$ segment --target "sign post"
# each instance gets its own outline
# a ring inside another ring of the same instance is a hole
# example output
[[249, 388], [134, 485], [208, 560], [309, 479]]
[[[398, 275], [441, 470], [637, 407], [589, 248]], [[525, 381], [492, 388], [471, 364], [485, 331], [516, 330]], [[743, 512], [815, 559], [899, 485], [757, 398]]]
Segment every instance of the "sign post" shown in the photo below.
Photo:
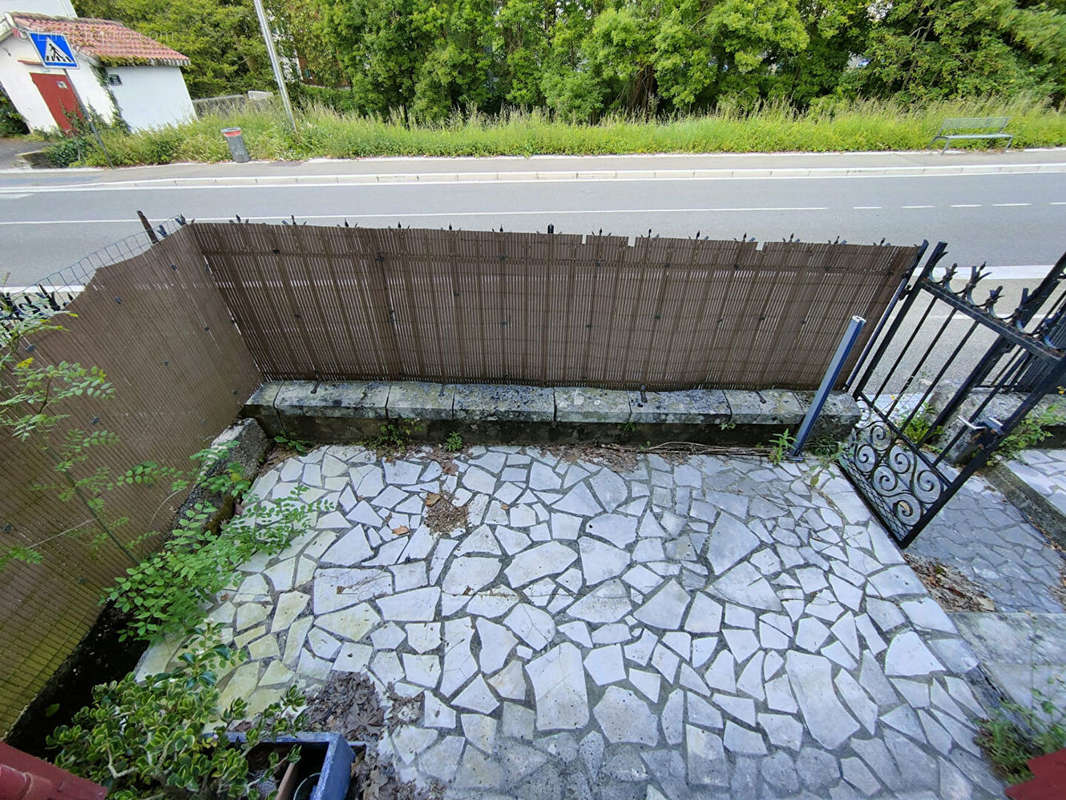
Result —
[[70, 78], [68, 70], [75, 69], [79, 67], [71, 46], [65, 36], [60, 34], [31, 32], [29, 37], [37, 50], [43, 65], [47, 67], [62, 68], [64, 76], [75, 98], [81, 115], [87, 122], [110, 167], [114, 166], [112, 161], [89, 111], [83, 103], [73, 82]]
[[253, 0], [259, 23], [282, 103], [293, 131], [296, 131], [296, 124], [283, 72], [281, 68], [274, 44], [273, 35], [264, 9], [261, 0]]

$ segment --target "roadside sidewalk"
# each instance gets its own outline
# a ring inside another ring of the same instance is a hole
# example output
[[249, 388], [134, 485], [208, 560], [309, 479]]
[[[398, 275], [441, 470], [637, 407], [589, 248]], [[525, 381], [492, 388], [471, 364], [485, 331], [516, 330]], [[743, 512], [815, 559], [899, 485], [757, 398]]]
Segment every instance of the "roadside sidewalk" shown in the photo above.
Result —
[[457, 158], [394, 157], [338, 160], [330, 159], [284, 162], [194, 163], [109, 169], [95, 168], [59, 169], [0, 169], [1, 182], [12, 185], [98, 186], [113, 183], [170, 183], [174, 185], [205, 185], [242, 183], [285, 185], [300, 183], [467, 182], [561, 180], [666, 180], [718, 178], [775, 178], [936, 175], [1066, 171], [1066, 148], [1014, 151], [967, 151], [942, 153], [930, 151], [840, 153], [679, 154]]

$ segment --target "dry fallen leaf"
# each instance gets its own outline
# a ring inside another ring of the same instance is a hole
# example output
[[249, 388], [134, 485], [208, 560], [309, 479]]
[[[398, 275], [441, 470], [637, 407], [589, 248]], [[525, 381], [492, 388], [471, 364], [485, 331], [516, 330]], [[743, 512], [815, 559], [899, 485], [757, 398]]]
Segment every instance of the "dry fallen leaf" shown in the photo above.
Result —
[[501, 503], [501, 509], [505, 511], [509, 510], [510, 506], [509, 505], [505, 503]]
[[435, 504], [441, 499], [441, 495], [437, 493], [429, 493], [425, 500], [425, 504], [427, 507], [431, 507]]
[[392, 529], [394, 534], [398, 536], [403, 535], [409, 533], [410, 529], [406, 526], [402, 525]]

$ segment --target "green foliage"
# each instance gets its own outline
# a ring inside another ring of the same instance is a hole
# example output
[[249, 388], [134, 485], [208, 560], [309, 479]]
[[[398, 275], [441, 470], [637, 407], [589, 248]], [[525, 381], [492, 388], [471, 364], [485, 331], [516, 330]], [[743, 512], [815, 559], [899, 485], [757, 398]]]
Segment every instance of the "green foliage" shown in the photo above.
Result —
[[464, 442], [462, 437], [458, 432], [452, 431], [446, 438], [443, 444], [443, 448], [445, 451], [454, 453], [462, 450], [464, 446]]
[[[250, 111], [224, 116], [207, 116], [175, 128], [127, 134], [106, 130], [102, 134], [115, 165], [155, 164], [160, 158], [155, 139], [163, 137], [176, 142], [175, 161], [226, 161], [230, 156], [219, 130], [229, 126], [240, 126], [253, 159], [349, 158], [404, 155], [467, 156], [554, 154], [565, 155], [625, 153], [806, 151], [926, 149], [945, 117], [1000, 115], [1011, 117], [1010, 129], [1019, 147], [1066, 146], [1066, 113], [1049, 109], [1043, 102], [1024, 96], [1009, 100], [955, 101], [933, 102], [916, 111], [893, 102], [836, 100], [817, 103], [805, 112], [798, 112], [783, 100], [770, 101], [747, 113], [734, 106], [709, 114], [672, 117], [659, 121], [615, 114], [594, 125], [567, 122], [540, 111], [505, 111], [493, 118], [456, 115], [438, 123], [413, 125], [400, 118], [341, 114], [315, 104], [298, 113], [298, 130], [294, 133], [282, 115], [275, 111]], [[79, 164], [106, 166], [101, 152], [88, 150]]]
[[186, 634], [203, 620], [205, 606], [237, 577], [239, 565], [256, 553], [275, 554], [281, 552], [309, 526], [313, 514], [333, 510], [323, 501], [308, 503], [300, 498], [306, 487], [296, 487], [290, 495], [273, 500], [255, 499], [241, 514], [222, 524], [216, 534], [209, 529], [208, 522], [216, 509], [204, 503], [197, 503], [185, 514], [161, 550], [128, 570], [125, 576], [117, 580], [106, 597], [119, 609], [132, 615], [129, 625], [122, 637], [154, 640], [170, 634]]
[[27, 133], [27, 128], [24, 121], [11, 102], [9, 97], [2, 87], [0, 87], [0, 137], [14, 136]]
[[296, 11], [314, 44], [294, 42], [300, 54], [323, 53], [345, 73], [356, 111], [378, 114], [400, 111], [405, 120], [440, 121], [454, 112], [494, 114], [509, 106], [548, 109], [566, 121], [593, 121], [614, 113], [648, 115], [732, 108], [750, 111], [768, 100], [787, 99], [800, 109], [818, 98], [856, 96], [918, 100], [983, 97], [1029, 91], [1060, 102], [1066, 86], [1066, 14], [1061, 4], [1032, 3], [1027, 0], [990, 0], [975, 5], [948, 0], [910, 0], [873, 6], [862, 0], [662, 0], [564, 0], [555, 4], [540, 0], [365, 0], [300, 0], [317, 6], [317, 15], [303, 5]]
[[795, 443], [795, 437], [791, 432], [789, 428], [773, 436], [769, 445], [768, 458], [772, 464], [777, 465], [782, 463]]
[[[67, 502], [78, 497], [90, 515], [82, 529], [95, 531], [94, 545], [109, 538], [123, 550], [111, 530], [122, 520], [104, 520], [100, 494], [113, 487], [107, 468], [101, 468], [85, 474], [74, 475], [73, 467], [85, 461], [93, 448], [114, 443], [117, 437], [104, 429], [86, 430], [72, 426], [62, 404], [75, 398], [105, 399], [113, 395], [113, 388], [101, 370], [71, 362], [39, 365], [32, 354], [36, 347], [34, 340], [43, 335], [64, 330], [59, 322], [65, 314], [42, 311], [19, 318], [6, 320], [0, 325], [0, 427], [12, 437], [36, 447], [53, 465], [57, 480], [35, 487], [41, 490], [55, 490], [60, 501]], [[37, 543], [4, 543], [0, 544], [0, 570], [12, 561], [40, 563], [43, 557]], [[75, 533], [73, 529], [55, 535]]]
[[303, 455], [309, 452], [311, 448], [311, 444], [303, 440], [295, 439], [289, 437], [283, 434], [279, 434], [274, 437], [274, 442], [281, 447], [294, 452], [299, 455]]
[[[94, 687], [92, 704], [80, 710], [69, 725], [58, 728], [49, 739], [49, 746], [59, 749], [56, 764], [106, 787], [114, 800], [149, 800], [153, 798], [209, 798], [224, 800], [259, 796], [256, 777], [248, 761], [248, 752], [259, 743], [296, 732], [299, 721], [296, 711], [305, 701], [292, 687], [280, 701], [266, 708], [245, 734], [245, 742], [228, 742], [225, 730], [245, 715], [248, 704], [241, 698], [225, 709], [219, 708], [218, 679], [240, 660], [238, 652], [221, 644], [217, 630], [211, 629], [182, 654], [174, 671], [151, 676], [138, 684], [132, 673], [120, 680]], [[280, 762], [275, 753], [268, 763], [265, 774], [272, 775]]]
[[919, 445], [927, 445], [940, 437], [943, 432], [942, 426], [933, 429], [933, 425], [938, 414], [926, 403], [912, 413], [902, 429], [903, 434], [911, 441]]
[[1051, 432], [1046, 429], [1050, 426], [1066, 423], [1066, 416], [1060, 404], [1053, 404], [1044, 408], [1031, 411], [999, 445], [989, 461], [996, 463], [1013, 459], [1024, 450], [1036, 446], [1051, 436]]
[[244, 92], [251, 89], [269, 89], [272, 82], [270, 66], [251, 0], [190, 0], [177, 4], [162, 4], [149, 0], [78, 0], [76, 7], [79, 16], [114, 19], [188, 56], [192, 63], [183, 72], [190, 93], [194, 98]]
[[[1034, 703], [1032, 709], [1013, 702], [1006, 702], [980, 723], [979, 733], [976, 740], [1001, 777], [1009, 784], [1024, 782], [1033, 777], [1026, 763], [1029, 759], [1054, 752], [1066, 747], [1066, 714], [1041, 689], [1033, 689]], [[1061, 678], [1058, 682], [1061, 690]]]
[[412, 432], [410, 424], [405, 422], [381, 424], [378, 434], [366, 442], [367, 447], [374, 450], [380, 456], [387, 456], [405, 452], [410, 445]]

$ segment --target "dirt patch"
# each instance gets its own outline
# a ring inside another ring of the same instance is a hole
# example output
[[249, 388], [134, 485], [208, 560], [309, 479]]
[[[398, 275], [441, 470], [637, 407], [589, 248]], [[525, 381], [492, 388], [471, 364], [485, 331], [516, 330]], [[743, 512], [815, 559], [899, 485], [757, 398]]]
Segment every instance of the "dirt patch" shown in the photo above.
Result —
[[284, 462], [290, 458], [295, 458], [304, 455], [308, 450], [299, 450], [279, 445], [275, 445], [268, 453], [264, 462], [256, 474], [256, 478], [260, 475], [264, 474], [274, 467]]
[[443, 787], [435, 784], [427, 789], [399, 779], [392, 764], [378, 755], [377, 746], [386, 730], [392, 731], [403, 725], [419, 721], [422, 709], [422, 694], [410, 699], [396, 694], [390, 684], [388, 691], [391, 707], [387, 712], [372, 681], [365, 673], [347, 673], [333, 672], [325, 685], [310, 700], [305, 714], [307, 726], [310, 730], [341, 733], [349, 742], [362, 742], [367, 747], [358, 749], [352, 767], [352, 779], [346, 800], [436, 800], [443, 797]]
[[684, 464], [694, 455], [741, 455], [766, 454], [766, 448], [743, 447], [728, 445], [714, 445], [695, 442], [676, 441], [644, 446], [601, 443], [579, 443], [543, 446], [542, 450], [570, 463], [587, 461], [605, 466], [617, 472], [624, 473], [632, 470], [636, 467], [638, 455], [657, 455], [672, 464]]
[[995, 605], [992, 599], [959, 571], [936, 560], [922, 558], [914, 555], [904, 554], [905, 561], [915, 572], [935, 600], [948, 612], [967, 611], [995, 611]]
[[437, 533], [448, 533], [461, 527], [465, 529], [467, 525], [468, 509], [467, 505], [457, 506], [452, 502], [454, 496], [444, 493], [429, 493], [425, 499], [426, 510], [423, 521], [428, 528]]

